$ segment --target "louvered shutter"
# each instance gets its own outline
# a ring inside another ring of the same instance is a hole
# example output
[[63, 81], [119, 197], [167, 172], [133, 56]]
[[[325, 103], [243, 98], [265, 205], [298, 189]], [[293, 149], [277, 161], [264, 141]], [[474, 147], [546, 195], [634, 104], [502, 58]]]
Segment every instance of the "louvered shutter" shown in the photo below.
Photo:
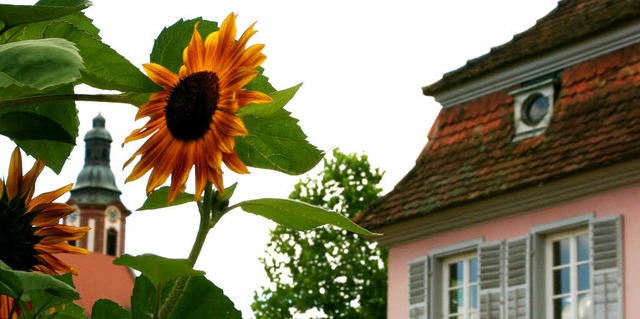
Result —
[[507, 255], [506, 260], [506, 295], [507, 301], [506, 308], [506, 318], [511, 319], [526, 319], [530, 318], [529, 303], [529, 269], [530, 261], [529, 254], [530, 250], [529, 245], [529, 237], [525, 237], [506, 242], [506, 251]]
[[408, 289], [409, 305], [409, 319], [428, 319], [428, 292], [429, 282], [428, 269], [429, 267], [428, 258], [422, 258], [409, 263], [409, 270], [408, 279], [409, 285]]
[[479, 281], [480, 290], [479, 294], [480, 302], [480, 319], [501, 319], [502, 307], [502, 296], [503, 290], [502, 286], [503, 270], [503, 242], [494, 242], [481, 245], [478, 250], [479, 260]]
[[592, 244], [592, 250], [593, 272], [592, 277], [594, 318], [602, 318], [615, 319], [622, 318], [622, 252], [621, 254], [622, 241], [621, 220], [619, 216], [595, 219], [590, 225], [590, 232]]

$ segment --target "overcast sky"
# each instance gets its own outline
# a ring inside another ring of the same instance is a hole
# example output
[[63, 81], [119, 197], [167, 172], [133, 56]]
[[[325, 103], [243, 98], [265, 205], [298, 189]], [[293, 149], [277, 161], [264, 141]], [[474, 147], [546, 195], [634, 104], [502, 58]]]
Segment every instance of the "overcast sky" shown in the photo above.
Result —
[[[490, 48], [509, 41], [514, 34], [524, 31], [557, 5], [557, 0], [446, 0], [344, 1], [254, 0], [222, 1], [94, 0], [94, 5], [85, 11], [100, 29], [103, 40], [137, 66], [147, 62], [155, 38], [163, 28], [181, 19], [203, 18], [221, 22], [229, 12], [236, 12], [239, 34], [255, 21], [258, 32], [250, 43], [265, 43], [266, 74], [278, 90], [304, 82], [297, 95], [285, 108], [298, 120], [312, 143], [324, 151], [336, 147], [347, 153], [355, 152], [367, 154], [372, 165], [386, 171], [382, 184], [385, 194], [408, 172], [427, 141], [427, 134], [440, 108], [433, 99], [422, 95], [421, 88], [438, 80], [442, 75], [463, 65], [468, 60], [487, 53]], [[240, 211], [234, 211], [224, 217], [210, 235], [196, 267], [207, 272], [207, 276], [232, 299], [245, 318], [252, 318], [250, 307], [253, 291], [268, 283], [258, 257], [263, 255], [272, 222]], [[36, 193], [47, 191], [75, 181], [84, 160], [84, 135], [91, 127], [91, 119], [100, 112], [106, 119], [106, 126], [114, 140], [111, 153], [112, 165], [124, 204], [133, 211], [144, 203], [146, 178], [124, 185], [123, 180], [132, 167], [122, 171], [122, 164], [137, 149], [137, 145], [119, 146], [126, 136], [145, 121], [134, 122], [135, 107], [129, 105], [78, 103], [81, 126], [77, 145], [59, 177], [47, 170], [40, 178]], [[198, 215], [194, 204], [166, 210], [135, 212], [127, 219], [126, 252], [132, 254], [152, 253], [171, 258], [187, 258], [197, 228]], [[236, 200], [270, 197], [286, 198], [299, 178], [253, 169], [252, 174], [244, 176], [225, 174], [225, 186], [237, 181]], [[0, 174], [5, 177], [13, 143], [0, 136]], [[27, 5], [32, 1], [8, 1]]]

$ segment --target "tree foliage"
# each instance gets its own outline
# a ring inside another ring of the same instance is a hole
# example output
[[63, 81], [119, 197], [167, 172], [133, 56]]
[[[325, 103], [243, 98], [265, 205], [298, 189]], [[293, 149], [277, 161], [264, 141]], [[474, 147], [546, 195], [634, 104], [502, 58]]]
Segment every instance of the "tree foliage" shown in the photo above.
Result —
[[[325, 226], [306, 232], [301, 232], [278, 225], [271, 232], [266, 256], [260, 259], [271, 282], [270, 286], [261, 288], [260, 292], [255, 293], [252, 308], [257, 319], [271, 319], [292, 318], [295, 313], [304, 313], [310, 310], [319, 312], [320, 318], [386, 318], [387, 266], [387, 251], [370, 240], [354, 233], [339, 229]], [[301, 201], [340, 213], [351, 219], [380, 195], [381, 190], [378, 186], [383, 174], [378, 168], [372, 170], [366, 155], [345, 154], [334, 148], [332, 159], [324, 158], [324, 168], [316, 178], [305, 177], [296, 184], [289, 198]]]

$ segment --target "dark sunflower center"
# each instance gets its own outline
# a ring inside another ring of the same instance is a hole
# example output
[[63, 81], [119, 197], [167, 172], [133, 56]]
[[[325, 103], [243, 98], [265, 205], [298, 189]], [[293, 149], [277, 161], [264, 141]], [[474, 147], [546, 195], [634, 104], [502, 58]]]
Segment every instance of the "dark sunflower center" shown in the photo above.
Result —
[[174, 138], [186, 141], [197, 139], [202, 137], [209, 128], [214, 113], [217, 109], [217, 105], [219, 98], [219, 79], [215, 73], [207, 71], [202, 71], [187, 76], [180, 79], [173, 89], [169, 96], [165, 110], [167, 127]]
[[25, 210], [24, 201], [20, 199], [14, 199], [10, 201], [6, 201], [5, 199], [0, 199], [0, 259], [10, 267], [15, 270], [30, 271], [35, 269], [33, 267], [42, 263], [35, 257], [39, 252], [35, 250], [34, 245], [40, 242], [41, 238], [33, 233], [38, 229], [32, 225], [33, 218], [39, 213], [34, 211], [24, 215]]

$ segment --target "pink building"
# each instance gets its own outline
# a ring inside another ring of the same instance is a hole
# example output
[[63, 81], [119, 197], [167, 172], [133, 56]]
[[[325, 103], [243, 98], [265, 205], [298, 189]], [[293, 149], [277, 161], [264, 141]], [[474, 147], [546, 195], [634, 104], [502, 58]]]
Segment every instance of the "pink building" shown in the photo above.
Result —
[[473, 60], [423, 89], [424, 95], [433, 96], [443, 107], [429, 134], [429, 140], [414, 167], [394, 189], [364, 211], [356, 220], [362, 226], [385, 235], [378, 240], [389, 249], [388, 318], [435, 319], [510, 318], [549, 319], [615, 318], [640, 319], [640, 252], [640, 2], [636, 0], [561, 0], [556, 8], [529, 29], [517, 35], [510, 41]]

